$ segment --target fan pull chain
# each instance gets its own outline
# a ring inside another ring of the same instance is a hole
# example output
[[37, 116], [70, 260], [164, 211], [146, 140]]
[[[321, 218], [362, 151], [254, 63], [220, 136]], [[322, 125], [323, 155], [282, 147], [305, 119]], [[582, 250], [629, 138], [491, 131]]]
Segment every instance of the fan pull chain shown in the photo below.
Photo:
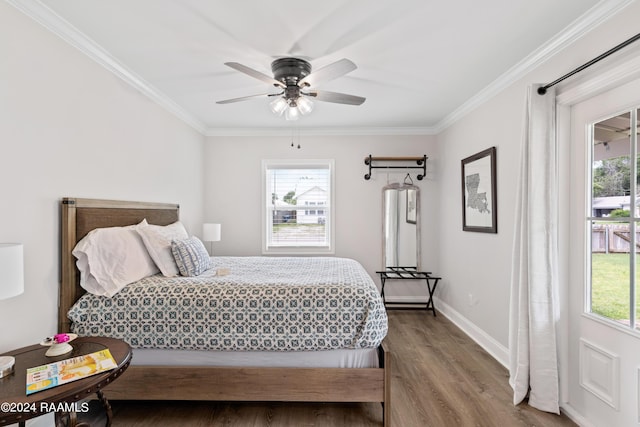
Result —
[[[294, 143], [294, 129], [292, 129], [291, 147], [292, 148], [296, 147]], [[301, 149], [301, 146], [299, 142], [300, 141], [300, 137], [299, 128], [298, 131], [298, 140], [297, 149]]]

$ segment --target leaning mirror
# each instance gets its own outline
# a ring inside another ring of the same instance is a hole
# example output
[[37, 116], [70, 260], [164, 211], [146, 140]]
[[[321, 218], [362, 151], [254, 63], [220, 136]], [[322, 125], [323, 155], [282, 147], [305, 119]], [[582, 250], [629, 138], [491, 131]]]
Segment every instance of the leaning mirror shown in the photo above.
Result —
[[419, 187], [406, 184], [392, 184], [383, 188], [383, 260], [384, 268], [397, 267], [414, 267], [420, 271], [420, 206]]

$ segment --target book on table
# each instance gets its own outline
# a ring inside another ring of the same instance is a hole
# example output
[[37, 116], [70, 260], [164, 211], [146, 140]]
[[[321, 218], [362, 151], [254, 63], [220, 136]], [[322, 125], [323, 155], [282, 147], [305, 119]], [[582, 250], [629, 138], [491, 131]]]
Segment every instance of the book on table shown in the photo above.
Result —
[[96, 352], [63, 360], [56, 362], [27, 369], [26, 382], [26, 393], [27, 395], [91, 376], [103, 372], [117, 368], [117, 363], [107, 348]]

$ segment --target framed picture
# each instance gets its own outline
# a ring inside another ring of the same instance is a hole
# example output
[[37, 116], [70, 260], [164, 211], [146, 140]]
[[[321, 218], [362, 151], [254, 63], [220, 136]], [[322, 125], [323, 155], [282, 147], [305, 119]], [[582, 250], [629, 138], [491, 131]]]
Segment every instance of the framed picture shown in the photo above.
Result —
[[417, 224], [417, 209], [416, 211], [417, 202], [416, 204], [417, 193], [415, 189], [407, 189], [406, 200], [406, 223]]
[[496, 147], [492, 147], [466, 158], [461, 161], [462, 183], [462, 205], [463, 231], [470, 231], [492, 233], [497, 233], [496, 151]]

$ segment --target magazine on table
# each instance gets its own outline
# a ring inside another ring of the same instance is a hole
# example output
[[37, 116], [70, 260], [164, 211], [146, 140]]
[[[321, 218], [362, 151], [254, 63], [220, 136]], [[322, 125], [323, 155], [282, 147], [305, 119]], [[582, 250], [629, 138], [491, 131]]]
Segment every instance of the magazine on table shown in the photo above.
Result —
[[26, 393], [27, 395], [81, 379], [116, 368], [117, 364], [115, 360], [108, 349], [104, 349], [93, 353], [27, 369], [26, 382]]

